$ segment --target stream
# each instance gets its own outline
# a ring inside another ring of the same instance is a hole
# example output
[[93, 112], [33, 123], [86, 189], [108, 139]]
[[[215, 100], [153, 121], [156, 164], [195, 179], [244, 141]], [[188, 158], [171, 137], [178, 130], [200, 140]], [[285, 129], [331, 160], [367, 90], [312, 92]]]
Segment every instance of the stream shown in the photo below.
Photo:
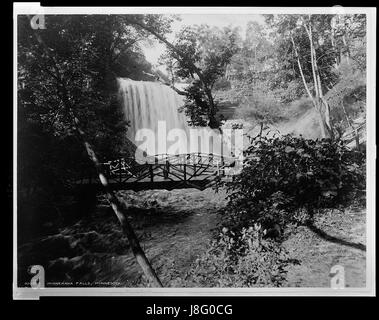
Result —
[[[92, 215], [70, 226], [59, 230], [57, 234], [51, 235], [23, 245], [19, 249], [20, 258], [19, 279], [20, 285], [26, 285], [29, 277], [27, 270], [28, 266], [35, 264], [42, 265], [45, 269], [46, 286], [119, 287], [125, 287], [146, 286], [142, 273], [128, 245], [128, 241], [122, 233], [116, 218], [104, 199], [99, 198], [99, 203]], [[171, 191], [163, 190], [150, 190], [137, 192], [129, 191], [119, 191], [118, 195], [126, 202], [130, 212], [129, 219], [136, 232], [142, 247], [164, 285], [169, 286], [177, 280], [182, 279], [195, 261], [206, 249], [212, 237], [212, 230], [217, 226], [218, 218], [217, 211], [226, 205], [226, 194], [222, 191], [216, 192], [210, 188], [203, 191], [194, 189], [180, 189]]]

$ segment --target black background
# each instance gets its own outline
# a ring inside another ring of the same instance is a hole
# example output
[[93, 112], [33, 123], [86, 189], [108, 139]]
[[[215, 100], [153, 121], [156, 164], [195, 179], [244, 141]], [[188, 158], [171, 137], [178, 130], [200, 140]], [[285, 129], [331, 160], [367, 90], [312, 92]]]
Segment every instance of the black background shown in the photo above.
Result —
[[[61, 316], [88, 319], [92, 313], [110, 318], [127, 319], [229, 319], [280, 319], [284, 317], [307, 319], [310, 317], [326, 319], [363, 318], [376, 301], [376, 298], [360, 297], [225, 297], [95, 297], [42, 297], [37, 304], [35, 301], [12, 301], [13, 253], [13, 231], [12, 186], [13, 174], [12, 170], [13, 158], [13, 63], [13, 2], [2, 3], [2, 8], [8, 9], [6, 14], [2, 9], [2, 70], [9, 74], [2, 74], [2, 93], [8, 98], [1, 101], [2, 109], [1, 114], [3, 134], [1, 154], [6, 163], [2, 165], [2, 181], [6, 183], [5, 190], [6, 197], [1, 216], [2, 237], [6, 237], [2, 242], [2, 248], [0, 256], [2, 266], [6, 266], [6, 273], [2, 272], [2, 281], [1, 292], [7, 303], [13, 305], [11, 317], [16, 318], [14, 311], [25, 311], [27, 316], [54, 318]], [[365, 6], [374, 7], [373, 3], [366, 1], [355, 2], [341, 1], [337, 3], [326, 1], [289, 3], [288, 1], [194, 1], [190, 0], [184, 1], [141, 1], [137, 3], [132, 1], [118, 1], [110, 0], [106, 1], [60, 0], [41, 1], [41, 5], [52, 6], [190, 6], [279, 6], [316, 7], [337, 5], [348, 6]], [[164, 306], [187, 306], [191, 304], [216, 304], [232, 305], [233, 315], [184, 317], [152, 316], [146, 315], [146, 308], [154, 304]], [[52, 309], [46, 308], [53, 303], [57, 305]], [[1, 313], [6, 313], [2, 308]]]

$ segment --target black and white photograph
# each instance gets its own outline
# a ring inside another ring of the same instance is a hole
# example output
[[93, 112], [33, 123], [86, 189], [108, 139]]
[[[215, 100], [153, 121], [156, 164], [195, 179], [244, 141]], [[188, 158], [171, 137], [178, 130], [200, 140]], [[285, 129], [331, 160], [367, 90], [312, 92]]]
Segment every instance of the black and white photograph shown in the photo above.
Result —
[[375, 291], [375, 168], [376, 8], [320, 8], [118, 7], [43, 7], [36, 3], [14, 3], [14, 136], [13, 219], [14, 241], [13, 299], [36, 299], [45, 295], [234, 295], [373, 295]]

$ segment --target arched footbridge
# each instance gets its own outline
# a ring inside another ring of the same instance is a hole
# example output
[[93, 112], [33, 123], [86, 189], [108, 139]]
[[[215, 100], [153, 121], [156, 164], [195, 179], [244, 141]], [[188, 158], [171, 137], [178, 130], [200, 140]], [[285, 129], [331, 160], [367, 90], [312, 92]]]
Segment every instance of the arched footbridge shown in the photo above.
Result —
[[[212, 186], [221, 179], [229, 180], [239, 171], [242, 166], [242, 161], [232, 157], [227, 157], [214, 154], [194, 153], [172, 155], [163, 154], [147, 157], [144, 162], [138, 161], [134, 158], [126, 157], [102, 163], [105, 172], [108, 178], [109, 185], [115, 190], [134, 190], [136, 191], [148, 189], [166, 189], [168, 190], [186, 188], [196, 188], [202, 190]], [[93, 172], [82, 177], [77, 183], [81, 186], [89, 186], [93, 188], [101, 188], [100, 181]]]

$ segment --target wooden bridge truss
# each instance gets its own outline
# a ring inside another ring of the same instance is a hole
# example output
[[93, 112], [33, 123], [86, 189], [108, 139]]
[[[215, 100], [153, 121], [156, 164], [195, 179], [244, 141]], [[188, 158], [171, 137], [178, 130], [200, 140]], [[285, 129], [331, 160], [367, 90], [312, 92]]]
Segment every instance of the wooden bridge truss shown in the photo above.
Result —
[[[146, 158], [144, 163], [133, 158], [121, 158], [103, 163], [103, 166], [107, 175], [109, 183], [113, 189], [131, 189], [136, 191], [146, 189], [165, 189], [169, 190], [183, 188], [196, 188], [202, 190], [211, 186], [217, 181], [221, 179], [228, 179], [237, 172], [240, 164], [238, 159], [212, 154], [192, 153], [173, 155], [161, 154]], [[79, 184], [100, 187], [99, 181], [94, 175], [90, 175], [81, 179]]]

